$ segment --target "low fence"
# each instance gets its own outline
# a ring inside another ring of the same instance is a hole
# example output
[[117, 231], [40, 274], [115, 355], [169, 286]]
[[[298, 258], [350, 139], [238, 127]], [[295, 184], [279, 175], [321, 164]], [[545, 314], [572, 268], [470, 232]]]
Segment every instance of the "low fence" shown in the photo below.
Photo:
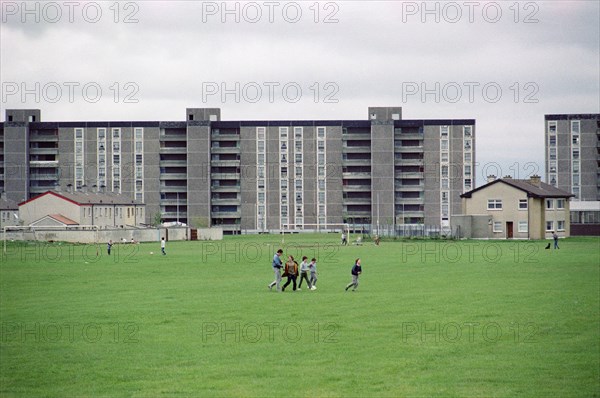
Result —
[[14, 230], [7, 230], [6, 237], [2, 236], [1, 239], [20, 241], [25, 240], [48, 241], [59, 241], [75, 243], [86, 243], [107, 242], [111, 240], [114, 242], [131, 242], [132, 238], [135, 242], [155, 242], [161, 240], [162, 237], [169, 241], [191, 240], [193, 234], [199, 240], [219, 240], [223, 239], [223, 232], [221, 228], [207, 228], [195, 229], [195, 234], [190, 227], [170, 227], [168, 228], [128, 229], [105, 229], [93, 230], [89, 229], [83, 230], [74, 229]]

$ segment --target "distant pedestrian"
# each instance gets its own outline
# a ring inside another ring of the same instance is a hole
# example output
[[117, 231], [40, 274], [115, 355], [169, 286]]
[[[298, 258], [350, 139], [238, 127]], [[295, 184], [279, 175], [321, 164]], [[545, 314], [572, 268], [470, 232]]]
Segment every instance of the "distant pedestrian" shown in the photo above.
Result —
[[162, 255], [166, 255], [166, 251], [165, 250], [166, 246], [166, 242], [164, 237], [162, 237], [161, 240], [161, 249]]
[[287, 280], [285, 284], [284, 284], [282, 288], [282, 293], [288, 285], [293, 282], [293, 291], [297, 290], [296, 282], [298, 273], [298, 263], [294, 260], [293, 256], [289, 255], [288, 260], [285, 265], [285, 269], [284, 276], [287, 276]]
[[312, 258], [310, 263], [309, 266], [310, 272], [310, 276], [311, 290], [316, 290], [317, 275], [316, 258]]
[[279, 249], [274, 256], [272, 262], [272, 266], [275, 276], [275, 280], [268, 285], [268, 288], [271, 290], [274, 285], [276, 285], [276, 289], [279, 293], [280, 289], [280, 286], [282, 278], [281, 273], [281, 269], [283, 265], [281, 258], [283, 251], [282, 249]]
[[109, 256], [111, 253], [112, 246], [113, 244], [112, 240], [109, 240], [107, 244], [107, 252]]
[[342, 231], [341, 238], [341, 245], [346, 245], [348, 244], [346, 232], [344, 231]]
[[553, 234], [554, 245], [554, 249], [559, 249], [558, 242], [559, 237], [558, 236], [556, 231], [554, 231]]
[[301, 287], [303, 280], [307, 280], [306, 281], [308, 285], [308, 289], [310, 290], [312, 289], [312, 285], [308, 277], [309, 267], [306, 256], [303, 256], [302, 261], [300, 265], [300, 278], [298, 286], [298, 290], [301, 290]]
[[351, 287], [353, 287], [352, 291], [354, 291], [358, 288], [359, 280], [359, 276], [362, 272], [361, 262], [360, 258], [357, 258], [353, 267], [352, 268], [351, 272], [352, 276], [352, 282], [347, 285], [345, 289], [346, 291]]

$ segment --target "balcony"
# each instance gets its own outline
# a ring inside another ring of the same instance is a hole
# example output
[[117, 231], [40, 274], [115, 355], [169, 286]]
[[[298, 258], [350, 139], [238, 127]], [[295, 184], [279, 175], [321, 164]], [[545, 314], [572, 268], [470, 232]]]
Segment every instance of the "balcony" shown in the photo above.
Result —
[[371, 204], [371, 198], [343, 198], [342, 204], [343, 203], [344, 205], [363, 204]]
[[401, 159], [395, 158], [395, 165], [400, 166], [423, 166], [424, 164], [424, 160], [422, 159]]
[[424, 172], [399, 172], [397, 173], [396, 173], [395, 177], [401, 179], [423, 179], [424, 177]]
[[396, 198], [396, 205], [422, 205], [425, 203], [425, 199], [422, 197], [418, 198]]
[[160, 191], [163, 193], [174, 192], [187, 192], [187, 186], [168, 186], [161, 183], [160, 187]]
[[371, 133], [369, 132], [365, 132], [353, 133], [352, 132], [348, 133], [342, 134], [342, 137], [343, 141], [352, 140], [370, 140], [371, 138]]
[[372, 190], [371, 185], [347, 185], [343, 186], [343, 192], [369, 192]]
[[28, 152], [32, 155], [47, 155], [45, 154], [53, 155], [57, 155], [58, 153], [58, 148], [30, 148]]
[[211, 160], [211, 166], [218, 167], [236, 167], [240, 166], [240, 160]]
[[41, 174], [33, 173], [31, 174], [30, 175], [30, 180], [41, 181], [58, 181], [58, 174], [54, 173], [48, 174]]
[[238, 185], [226, 186], [216, 185], [212, 185], [211, 188], [211, 192], [237, 192], [237, 193], [241, 192], [241, 189], [239, 183]]
[[371, 172], [343, 172], [342, 174], [342, 178], [347, 179], [359, 179], [370, 178], [371, 176]]
[[187, 141], [187, 134], [160, 134], [159, 138], [161, 142], [162, 141]]
[[159, 179], [162, 180], [186, 180], [187, 178], [187, 174], [185, 173], [161, 173]]
[[180, 206], [187, 206], [187, 199], [183, 198], [180, 198], [179, 201], [176, 199], [161, 199], [159, 203], [162, 206], [172, 205], [175, 206], [179, 205]]
[[54, 161], [30, 161], [29, 164], [30, 168], [49, 167], [58, 167], [58, 161], [56, 160], [52, 160]]
[[239, 141], [240, 139], [240, 135], [238, 134], [228, 133], [218, 132], [212, 131], [210, 136], [212, 141]]
[[417, 133], [394, 132], [394, 137], [396, 140], [409, 139], [424, 139], [423, 134]]
[[371, 165], [371, 159], [343, 159], [342, 161], [342, 165], [345, 166], [358, 166]]
[[239, 145], [234, 147], [211, 147], [210, 149], [210, 153], [213, 154], [238, 154], [240, 153], [240, 149]]
[[160, 167], [177, 166], [187, 166], [187, 160], [185, 159], [180, 159], [178, 160], [161, 160], [159, 161], [159, 165]]
[[185, 147], [162, 147], [158, 150], [160, 154], [187, 154], [187, 148]]
[[211, 173], [211, 179], [214, 180], [240, 180], [241, 173]]
[[396, 153], [422, 153], [423, 151], [423, 145], [413, 146], [407, 146], [395, 145], [394, 149]]
[[417, 192], [424, 191], [424, 184], [419, 184], [411, 185], [401, 184], [400, 182], [396, 181], [395, 186], [395, 190], [398, 191], [414, 192], [417, 191]]
[[231, 212], [225, 212], [219, 211], [215, 212], [211, 211], [211, 217], [214, 218], [229, 218], [227, 219], [236, 218], [240, 218], [241, 216], [241, 211], [237, 210], [239, 211]]
[[241, 205], [241, 200], [238, 198], [222, 198], [224, 199], [216, 198], [212, 198], [211, 201], [211, 205]]
[[180, 211], [178, 212], [162, 212], [161, 214], [162, 218], [171, 218], [175, 219], [179, 218], [180, 222], [182, 219], [183, 218], [187, 218], [187, 212], [185, 211]]

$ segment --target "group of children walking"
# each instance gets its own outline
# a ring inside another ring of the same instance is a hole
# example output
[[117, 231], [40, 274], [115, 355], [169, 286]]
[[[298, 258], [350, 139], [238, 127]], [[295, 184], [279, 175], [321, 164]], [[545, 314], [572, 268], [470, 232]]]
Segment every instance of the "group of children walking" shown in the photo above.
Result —
[[[291, 283], [293, 291], [301, 290], [302, 283], [305, 279], [309, 290], [316, 290], [317, 272], [316, 258], [312, 258], [309, 264], [307, 256], [303, 256], [300, 267], [292, 255], [288, 255], [288, 260], [284, 265], [281, 259], [284, 250], [280, 249], [273, 256], [272, 266], [276, 279], [267, 286], [271, 291], [274, 285], [277, 291], [283, 292]], [[358, 279], [362, 271], [360, 258], [357, 258], [351, 270], [352, 278], [352, 282], [345, 287], [346, 292], [351, 287], [354, 292], [358, 287]], [[280, 288], [282, 277], [287, 277], [286, 283]], [[300, 280], [297, 287], [297, 279], [300, 275]]]
[[[280, 248], [274, 256], [272, 264], [275, 275], [275, 280], [268, 285], [269, 290], [275, 285], [278, 291], [284, 291], [291, 283], [293, 284], [292, 291], [301, 290], [303, 280], [305, 280], [309, 290], [316, 290], [317, 272], [316, 258], [312, 258], [309, 264], [307, 256], [303, 256], [301, 265], [299, 267], [298, 264], [290, 254], [287, 261], [284, 266], [281, 259], [284, 251]], [[286, 283], [280, 288], [282, 277], [287, 277]], [[297, 287], [297, 279], [300, 275], [300, 280]], [[284, 274], [280, 273], [283, 268]]]

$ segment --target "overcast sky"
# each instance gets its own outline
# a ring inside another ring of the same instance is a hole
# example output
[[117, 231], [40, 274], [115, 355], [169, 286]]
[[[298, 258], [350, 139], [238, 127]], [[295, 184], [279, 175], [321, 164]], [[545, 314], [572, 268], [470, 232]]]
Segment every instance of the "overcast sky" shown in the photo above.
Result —
[[2, 84], [1, 121], [7, 108], [41, 108], [43, 121], [134, 120], [184, 120], [186, 107], [220, 107], [223, 120], [366, 119], [368, 106], [403, 106], [403, 119], [476, 118], [477, 146], [477, 185], [483, 184], [485, 172], [525, 178], [534, 171], [543, 175], [543, 143], [544, 115], [556, 113], [600, 113], [600, 1], [528, 1], [417, 2], [387, 1], [214, 2], [184, 1], [28, 2], [25, 10], [22, 1], [1, 1], [0, 70]]

